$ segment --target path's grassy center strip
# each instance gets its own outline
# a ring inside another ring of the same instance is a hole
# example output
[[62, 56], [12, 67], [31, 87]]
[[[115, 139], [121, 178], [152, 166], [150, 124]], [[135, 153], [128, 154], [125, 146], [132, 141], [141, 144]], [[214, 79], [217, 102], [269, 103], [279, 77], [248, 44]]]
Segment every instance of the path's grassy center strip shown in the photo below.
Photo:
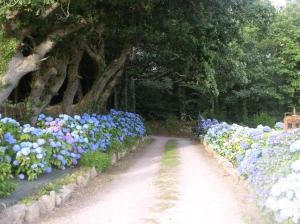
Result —
[[162, 220], [164, 216], [160, 214], [171, 208], [175, 206], [178, 199], [179, 193], [177, 189], [177, 179], [178, 169], [180, 162], [180, 158], [178, 150], [178, 144], [176, 140], [172, 139], [166, 142], [163, 153], [161, 161], [160, 169], [157, 177], [155, 181], [155, 185], [158, 191], [157, 192], [155, 205], [151, 209], [154, 213], [152, 216], [145, 220], [145, 223], [149, 224], [160, 223], [166, 223]]
[[179, 163], [179, 157], [177, 147], [177, 141], [172, 139], [168, 141], [167, 141], [164, 152], [162, 160], [162, 165], [166, 167], [174, 167], [178, 165]]

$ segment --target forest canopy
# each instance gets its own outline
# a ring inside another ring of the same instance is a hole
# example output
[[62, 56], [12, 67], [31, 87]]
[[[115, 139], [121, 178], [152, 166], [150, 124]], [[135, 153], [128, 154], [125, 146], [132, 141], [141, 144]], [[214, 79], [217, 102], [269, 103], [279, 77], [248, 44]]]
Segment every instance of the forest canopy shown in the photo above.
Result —
[[188, 115], [194, 117], [200, 112], [205, 115], [217, 117], [225, 120], [249, 122], [266, 111], [277, 119], [282, 117], [284, 111], [299, 106], [300, 76], [300, 0], [288, 1], [286, 7], [277, 9], [267, 0], [231, 0], [227, 1], [217, 0], [208, 1], [204, 0], [63, 0], [0, 0], [0, 74], [0, 94], [1, 112], [27, 119], [34, 123], [40, 113], [56, 114], [61, 113], [73, 114], [87, 112], [104, 112], [111, 108], [136, 111], [149, 119], [165, 119], [171, 115], [183, 118]]

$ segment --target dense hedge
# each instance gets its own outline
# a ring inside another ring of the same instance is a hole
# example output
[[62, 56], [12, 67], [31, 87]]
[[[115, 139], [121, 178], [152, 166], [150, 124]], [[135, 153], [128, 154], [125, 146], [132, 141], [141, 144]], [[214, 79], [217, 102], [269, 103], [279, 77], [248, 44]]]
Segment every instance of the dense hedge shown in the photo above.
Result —
[[138, 115], [131, 113], [112, 110], [109, 115], [85, 114], [82, 116], [76, 115], [73, 117], [63, 114], [56, 118], [43, 115], [39, 115], [37, 126], [34, 127], [28, 124], [22, 125], [18, 122], [10, 118], [2, 118], [0, 121], [0, 134], [2, 138], [0, 144], [0, 176], [1, 180], [0, 189], [0, 196], [6, 195], [8, 191], [12, 190], [8, 180], [12, 177], [12, 174], [20, 179], [24, 179], [33, 180], [43, 173], [50, 173], [53, 167], [61, 169], [71, 166], [76, 166], [81, 157], [85, 154], [92, 151], [98, 151], [107, 152], [111, 150], [115, 151], [122, 150], [123, 146], [126, 142], [130, 142], [130, 138], [134, 138], [145, 135], [145, 128], [143, 123]]
[[231, 161], [236, 167], [241, 175], [246, 179], [255, 193], [256, 197], [256, 201], [265, 214], [272, 219], [272, 223], [300, 223], [300, 129], [296, 129], [292, 131], [283, 131], [283, 123], [277, 123], [274, 128], [260, 125], [256, 128], [243, 127], [236, 124], [230, 125], [224, 122], [219, 124], [211, 124], [208, 128], [205, 137], [206, 141], [212, 146], [214, 150]]

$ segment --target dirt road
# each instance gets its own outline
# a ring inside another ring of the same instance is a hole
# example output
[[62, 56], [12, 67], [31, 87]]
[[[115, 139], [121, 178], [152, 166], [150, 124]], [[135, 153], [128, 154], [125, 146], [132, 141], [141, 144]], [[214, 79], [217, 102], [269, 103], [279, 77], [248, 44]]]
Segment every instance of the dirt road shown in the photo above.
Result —
[[[256, 209], [249, 205], [249, 198], [248, 193], [219, 167], [209, 154], [204, 151], [201, 145], [196, 144], [187, 139], [177, 138], [179, 162], [178, 166], [165, 176], [160, 175], [161, 160], [165, 144], [171, 138], [163, 137], [154, 137], [155, 141], [137, 153], [130, 155], [106, 173], [102, 174], [88, 187], [77, 192], [75, 196], [63, 208], [57, 209], [36, 222], [40, 224], [136, 224], [225, 224], [260, 223]], [[158, 186], [157, 182], [163, 179], [164, 183]]]

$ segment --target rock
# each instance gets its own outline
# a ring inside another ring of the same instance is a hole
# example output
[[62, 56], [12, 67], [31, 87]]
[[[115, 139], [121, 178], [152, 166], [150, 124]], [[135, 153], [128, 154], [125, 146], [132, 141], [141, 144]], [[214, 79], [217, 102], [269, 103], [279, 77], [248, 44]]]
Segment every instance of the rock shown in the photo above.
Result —
[[67, 189], [71, 191], [72, 192], [73, 192], [76, 186], [76, 184], [67, 184], [69, 185], [65, 185], [61, 188], [63, 189]]
[[58, 208], [59, 207], [62, 205], [62, 193], [57, 193], [56, 195], [55, 204]]
[[117, 152], [117, 161], [119, 161], [122, 157], [122, 155], [120, 151], [118, 154]]
[[115, 165], [117, 161], [117, 157], [116, 153], [113, 153], [112, 156], [112, 165]]
[[56, 199], [55, 195], [57, 194], [53, 191], [51, 191], [49, 195], [43, 195], [39, 200], [40, 213], [43, 214], [45, 214], [51, 211], [55, 208]]
[[35, 220], [40, 216], [40, 212], [39, 203], [36, 201], [31, 204], [27, 206], [26, 207], [25, 218], [25, 222], [30, 223], [31, 223]]
[[18, 204], [3, 210], [5, 211], [1, 214], [0, 215], [0, 223], [3, 224], [20, 224], [24, 223], [25, 212], [26, 206], [22, 204]]
[[91, 171], [90, 169], [90, 174], [91, 178], [95, 178], [98, 174], [95, 168], [96, 167], [92, 167]]
[[84, 176], [87, 180], [89, 182], [91, 178], [90, 171], [89, 171], [85, 173]]
[[126, 156], [127, 152], [125, 151], [121, 151], [123, 152], [119, 152], [118, 155], [118, 160], [119, 160], [124, 157]]
[[6, 210], [7, 206], [5, 203], [0, 203], [0, 214], [5, 208]]
[[71, 198], [72, 194], [74, 191], [75, 185], [73, 184], [69, 184], [71, 185], [67, 185], [62, 188], [61, 193], [61, 199], [63, 204]]
[[80, 187], [85, 187], [86, 186], [88, 182], [88, 178], [86, 178], [83, 176], [78, 176], [77, 179], [77, 185]]
[[64, 204], [65, 202], [69, 200], [72, 195], [73, 192], [76, 185], [74, 184], [70, 184], [68, 185], [64, 185], [60, 191], [60, 192], [56, 194], [56, 206], [58, 207]]
[[61, 198], [62, 204], [63, 204], [71, 198], [73, 191], [73, 189], [71, 188], [66, 187], [65, 189], [64, 187], [60, 193], [61, 194]]
[[127, 153], [127, 151], [123, 151], [122, 153], [121, 151], [121, 158], [125, 157]]

